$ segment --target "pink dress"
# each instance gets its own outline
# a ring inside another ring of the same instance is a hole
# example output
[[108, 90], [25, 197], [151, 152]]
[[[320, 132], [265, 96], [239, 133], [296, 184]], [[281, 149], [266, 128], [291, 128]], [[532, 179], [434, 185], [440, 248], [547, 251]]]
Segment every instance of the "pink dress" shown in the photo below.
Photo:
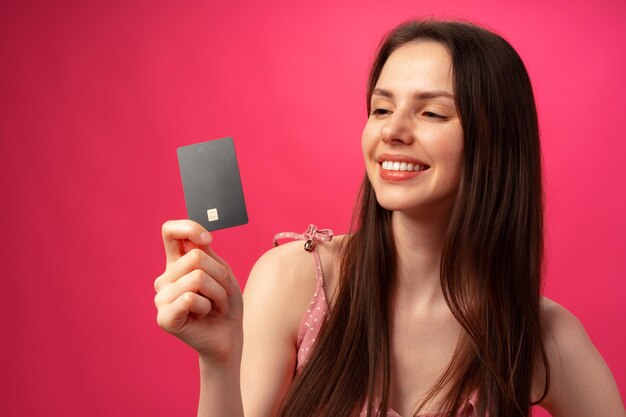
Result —
[[[303, 233], [286, 232], [275, 235], [273, 244], [277, 247], [279, 239], [288, 238], [305, 241], [304, 249], [311, 252], [316, 273], [317, 283], [316, 288], [307, 310], [302, 319], [297, 340], [297, 359], [296, 372], [299, 372], [302, 367], [306, 362], [320, 331], [322, 324], [328, 320], [329, 308], [325, 292], [322, 269], [318, 251], [315, 248], [316, 243], [330, 241], [333, 235], [332, 231], [328, 229], [319, 229], [314, 225], [310, 225], [308, 229]], [[476, 401], [476, 397], [474, 394], [468, 401], [462, 412], [456, 417], [476, 417], [474, 408]], [[389, 408], [387, 417], [402, 417], [398, 413]], [[367, 417], [366, 409], [368, 404], [365, 404], [360, 415], [362, 417]], [[434, 414], [421, 415], [418, 417], [437, 417], [440, 415]]]

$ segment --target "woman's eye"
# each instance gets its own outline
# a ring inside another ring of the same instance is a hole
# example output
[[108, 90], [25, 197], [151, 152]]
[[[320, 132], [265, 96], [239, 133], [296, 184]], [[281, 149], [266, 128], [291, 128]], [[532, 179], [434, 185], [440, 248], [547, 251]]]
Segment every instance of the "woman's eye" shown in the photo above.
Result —
[[447, 119], [445, 118], [447, 117], [433, 112], [427, 111], [422, 113], [424, 114], [423, 115], [428, 118], [443, 120]]
[[378, 115], [376, 116], [385, 115], [391, 113], [391, 111], [383, 108], [376, 108], [371, 111], [372, 116], [373, 115]]

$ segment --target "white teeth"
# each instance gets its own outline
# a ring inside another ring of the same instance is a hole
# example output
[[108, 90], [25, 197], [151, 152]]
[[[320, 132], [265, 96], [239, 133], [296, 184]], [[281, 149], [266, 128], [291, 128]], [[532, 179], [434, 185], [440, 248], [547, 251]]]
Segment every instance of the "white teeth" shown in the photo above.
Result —
[[393, 161], [384, 161], [380, 164], [384, 170], [397, 171], [421, 171], [427, 168], [426, 166], [422, 166], [417, 164], [403, 162]]

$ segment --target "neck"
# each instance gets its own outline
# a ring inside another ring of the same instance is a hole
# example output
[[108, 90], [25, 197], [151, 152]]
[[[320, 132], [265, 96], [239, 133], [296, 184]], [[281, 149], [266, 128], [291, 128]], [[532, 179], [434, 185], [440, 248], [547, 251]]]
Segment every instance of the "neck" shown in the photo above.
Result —
[[440, 282], [440, 266], [443, 247], [443, 239], [448, 219], [416, 218], [401, 212], [393, 212], [392, 217], [392, 227], [394, 240], [397, 249], [398, 265], [395, 292], [396, 303], [403, 304], [415, 311], [429, 311], [436, 307], [445, 304]]

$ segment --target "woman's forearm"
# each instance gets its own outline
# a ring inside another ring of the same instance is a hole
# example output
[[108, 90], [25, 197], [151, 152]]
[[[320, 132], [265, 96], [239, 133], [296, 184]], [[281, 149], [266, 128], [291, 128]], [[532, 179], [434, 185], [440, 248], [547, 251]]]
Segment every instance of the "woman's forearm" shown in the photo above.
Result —
[[198, 410], [198, 417], [215, 417], [219, 416], [240, 417], [244, 416], [240, 384], [240, 360], [236, 360], [231, 363], [223, 363], [216, 365], [205, 359], [201, 356], [199, 360], [200, 376], [200, 392]]

